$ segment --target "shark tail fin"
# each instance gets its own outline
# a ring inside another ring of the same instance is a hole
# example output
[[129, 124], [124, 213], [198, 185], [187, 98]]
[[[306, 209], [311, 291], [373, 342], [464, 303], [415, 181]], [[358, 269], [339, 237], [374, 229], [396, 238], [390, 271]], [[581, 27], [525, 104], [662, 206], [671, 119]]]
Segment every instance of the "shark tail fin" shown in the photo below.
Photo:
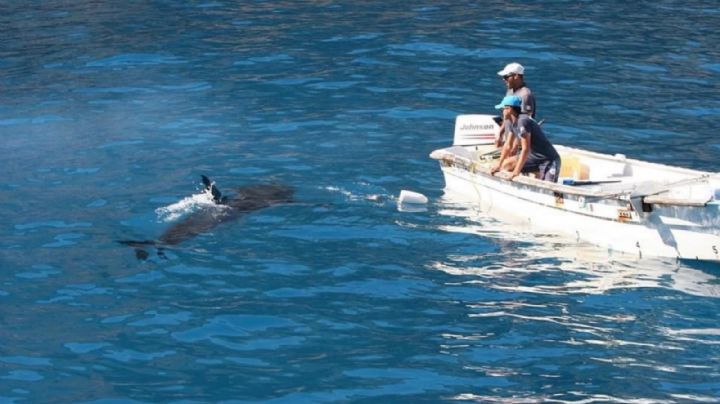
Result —
[[215, 185], [213, 181], [212, 181], [206, 176], [201, 174], [202, 182], [204, 185], [206, 190], [210, 190], [211, 193], [213, 197], [214, 202], [217, 203], [221, 203], [222, 201], [222, 195], [221, 193]]
[[147, 251], [147, 248], [155, 247], [157, 251], [158, 256], [163, 259], [168, 259], [161, 244], [154, 240], [119, 240], [118, 243], [124, 245], [128, 246], [133, 248], [137, 259], [141, 261], [144, 261], [148, 259], [150, 255]]
[[158, 254], [163, 258], [165, 253], [161, 254], [162, 250], [161, 248], [157, 247], [157, 242], [153, 240], [119, 240], [118, 243], [124, 245], [128, 246], [133, 248], [137, 259], [142, 261], [146, 260], [149, 256], [148, 251], [147, 253], [146, 248], [150, 247], [154, 247], [158, 248]]
[[157, 242], [153, 240], [118, 240], [117, 242], [120, 244], [132, 247], [154, 246], [158, 243]]

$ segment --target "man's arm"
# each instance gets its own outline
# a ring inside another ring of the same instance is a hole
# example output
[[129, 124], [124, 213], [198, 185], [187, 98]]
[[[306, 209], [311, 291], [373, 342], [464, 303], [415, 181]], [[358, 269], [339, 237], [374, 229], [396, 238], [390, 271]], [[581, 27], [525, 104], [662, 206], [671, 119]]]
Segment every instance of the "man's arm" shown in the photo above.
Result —
[[495, 146], [499, 148], [503, 146], [505, 142], [504, 140], [505, 136], [505, 121], [503, 120], [496, 135], [495, 140]]
[[522, 101], [522, 110], [533, 118], [535, 118], [536, 112], [536, 105], [534, 95], [531, 93], [525, 96]]
[[531, 135], [528, 131], [522, 135], [520, 142], [522, 148], [514, 169], [511, 175], [510, 180], [519, 175], [521, 171], [524, 166], [528, 156], [530, 152], [530, 141]]
[[502, 166], [502, 164], [511, 152], [515, 145], [515, 136], [510, 135], [505, 143], [504, 143], [498, 163], [491, 170], [491, 174], [494, 174], [500, 170]]

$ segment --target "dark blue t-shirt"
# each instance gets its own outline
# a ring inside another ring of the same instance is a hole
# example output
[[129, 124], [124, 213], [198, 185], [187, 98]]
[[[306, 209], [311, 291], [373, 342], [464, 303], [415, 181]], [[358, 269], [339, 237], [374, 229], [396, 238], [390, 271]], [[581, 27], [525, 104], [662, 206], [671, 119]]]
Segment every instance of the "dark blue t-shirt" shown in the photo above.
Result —
[[520, 140], [523, 135], [527, 133], [531, 134], [530, 143], [530, 153], [528, 157], [529, 161], [536, 161], [555, 160], [560, 158], [559, 155], [547, 138], [540, 127], [529, 115], [521, 113], [514, 124], [507, 122], [507, 129]]

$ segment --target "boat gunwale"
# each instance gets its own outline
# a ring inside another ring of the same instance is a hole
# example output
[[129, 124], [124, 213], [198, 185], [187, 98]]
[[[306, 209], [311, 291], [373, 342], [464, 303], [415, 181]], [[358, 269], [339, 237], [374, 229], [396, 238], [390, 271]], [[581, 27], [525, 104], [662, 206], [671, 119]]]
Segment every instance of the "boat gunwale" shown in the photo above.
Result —
[[[489, 188], [494, 192], [498, 192], [504, 195], [512, 197], [528, 203], [541, 206], [563, 212], [566, 212], [573, 215], [578, 215], [603, 221], [622, 223], [626, 225], [634, 225], [645, 226], [641, 220], [633, 221], [626, 221], [618, 220], [617, 218], [597, 215], [577, 210], [569, 209], [555, 205], [541, 202], [497, 188], [484, 185]], [[627, 204], [627, 201], [616, 199], [618, 201], [622, 204]], [[500, 184], [499, 180], [493, 182]], [[522, 184], [526, 186], [530, 184]], [[463, 179], [465, 178], [459, 177], [457, 177]], [[622, 207], [619, 204], [618, 207]]]
[[660, 189], [642, 194], [635, 193], [635, 187], [624, 190], [602, 191], [585, 189], [578, 187], [546, 181], [527, 176], [517, 176], [511, 179], [511, 173], [502, 171], [492, 175], [488, 167], [481, 165], [469, 158], [455, 153], [452, 149], [460, 148], [470, 153], [464, 146], [453, 146], [436, 150], [431, 153], [430, 157], [439, 161], [443, 164], [457, 166], [466, 170], [473, 174], [482, 174], [488, 177], [514, 182], [541, 189], [545, 189], [564, 194], [601, 199], [613, 199], [626, 202], [632, 199], [642, 198], [644, 202], [669, 205], [705, 207], [713, 198], [695, 200], [671, 198], [656, 196], [687, 182], [702, 182], [719, 177], [717, 173], [672, 166], [627, 158], [620, 158], [610, 155], [559, 145], [561, 150], [585, 155], [606, 160], [628, 163], [646, 167], [673, 171], [685, 174], [691, 174], [695, 176], [674, 183], [666, 184], [658, 183]]

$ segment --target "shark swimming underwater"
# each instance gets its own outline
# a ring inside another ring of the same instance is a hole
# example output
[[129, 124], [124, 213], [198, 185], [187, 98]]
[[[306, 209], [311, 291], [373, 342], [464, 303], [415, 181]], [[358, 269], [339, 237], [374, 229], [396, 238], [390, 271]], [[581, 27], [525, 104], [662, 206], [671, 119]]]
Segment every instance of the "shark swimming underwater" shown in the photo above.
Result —
[[179, 244], [200, 234], [205, 233], [223, 223], [236, 220], [248, 213], [275, 205], [288, 203], [292, 202], [292, 198], [294, 191], [290, 186], [278, 184], [260, 184], [247, 186], [236, 189], [234, 193], [229, 196], [224, 196], [221, 192], [209, 178], [203, 175], [202, 179], [206, 192], [210, 193], [216, 206], [204, 208], [191, 214], [182, 220], [169, 227], [157, 240], [122, 240], [118, 243], [134, 247], [137, 258], [143, 260], [148, 258], [149, 254], [145, 251], [146, 247], [157, 247], [159, 256], [165, 258], [163, 248]]

